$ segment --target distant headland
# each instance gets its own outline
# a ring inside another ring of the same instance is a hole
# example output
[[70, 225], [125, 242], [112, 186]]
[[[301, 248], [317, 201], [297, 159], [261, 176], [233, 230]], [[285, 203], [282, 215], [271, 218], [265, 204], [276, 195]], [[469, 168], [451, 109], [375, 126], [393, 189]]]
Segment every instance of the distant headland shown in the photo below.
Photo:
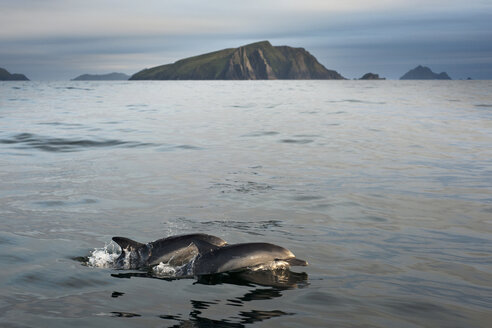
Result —
[[401, 80], [451, 80], [451, 79], [446, 72], [443, 72], [438, 74], [433, 72], [430, 68], [423, 66], [420, 65], [415, 68], [409, 71], [403, 75], [400, 79]]
[[341, 80], [345, 78], [336, 71], [326, 69], [316, 58], [303, 48], [295, 48], [287, 46], [272, 46], [269, 41], [263, 41], [234, 48], [225, 49], [180, 60], [172, 64], [168, 64], [143, 70], [133, 75], [129, 80], [263, 80], [286, 79], [330, 79]]
[[0, 68], [0, 81], [29, 81], [29, 79], [23, 74], [14, 73], [14, 74], [9, 73], [6, 69], [2, 68]]
[[86, 74], [80, 75], [73, 79], [71, 80], [74, 81], [101, 81], [105, 80], [109, 81], [122, 80], [127, 80], [131, 77], [123, 73], [119, 73], [113, 72], [114, 73], [104, 74]]

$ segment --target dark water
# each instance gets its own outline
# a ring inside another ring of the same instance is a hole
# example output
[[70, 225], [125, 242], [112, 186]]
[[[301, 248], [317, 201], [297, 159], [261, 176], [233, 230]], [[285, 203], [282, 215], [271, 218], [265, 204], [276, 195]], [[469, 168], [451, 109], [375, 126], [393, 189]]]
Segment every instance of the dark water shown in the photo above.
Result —
[[[14, 82], [0, 83], [0, 327], [123, 327], [128, 326], [181, 327], [489, 327], [492, 315], [492, 85], [489, 81], [260, 81], [252, 82]], [[311, 264], [274, 277], [265, 272], [255, 276], [226, 276], [171, 280], [150, 278], [145, 272], [83, 266], [79, 259], [108, 244], [115, 234], [145, 242], [171, 235], [191, 232], [212, 233], [230, 242], [268, 241], [288, 248]]]

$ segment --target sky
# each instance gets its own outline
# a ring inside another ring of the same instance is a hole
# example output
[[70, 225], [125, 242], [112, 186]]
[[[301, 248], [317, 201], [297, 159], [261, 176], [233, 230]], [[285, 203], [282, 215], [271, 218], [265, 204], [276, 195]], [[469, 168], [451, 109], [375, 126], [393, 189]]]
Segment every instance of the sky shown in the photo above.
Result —
[[390, 79], [397, 79], [409, 70], [419, 65], [429, 66], [436, 73], [445, 71], [454, 79], [492, 79], [492, 0], [298, 0], [208, 0], [144, 0], [0, 0], [0, 66], [12, 73], [23, 73], [33, 80], [68, 80], [85, 73], [98, 74], [121, 72], [131, 75], [143, 69], [174, 62], [180, 59], [221, 49], [235, 47], [267, 39], [274, 45], [285, 45], [305, 48], [326, 67], [337, 71], [347, 78], [358, 78], [369, 71]]

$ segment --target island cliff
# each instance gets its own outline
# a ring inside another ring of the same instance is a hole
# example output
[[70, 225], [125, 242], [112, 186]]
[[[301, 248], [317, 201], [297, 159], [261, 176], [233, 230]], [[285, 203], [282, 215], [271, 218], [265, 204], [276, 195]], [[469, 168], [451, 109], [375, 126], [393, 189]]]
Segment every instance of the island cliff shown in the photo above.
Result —
[[451, 79], [446, 72], [443, 72], [439, 74], [433, 72], [430, 68], [423, 66], [420, 65], [415, 68], [409, 71], [403, 75], [400, 79], [401, 80], [451, 80]]
[[143, 70], [133, 75], [129, 80], [260, 80], [283, 79], [343, 79], [345, 78], [335, 71], [327, 69], [321, 64], [309, 52], [302, 48], [294, 48], [287, 46], [272, 46], [267, 40], [235, 48], [231, 48], [184, 59], [173, 63]]
[[13, 74], [9, 73], [6, 69], [0, 68], [0, 81], [29, 81], [29, 80], [25, 75], [21, 74]]

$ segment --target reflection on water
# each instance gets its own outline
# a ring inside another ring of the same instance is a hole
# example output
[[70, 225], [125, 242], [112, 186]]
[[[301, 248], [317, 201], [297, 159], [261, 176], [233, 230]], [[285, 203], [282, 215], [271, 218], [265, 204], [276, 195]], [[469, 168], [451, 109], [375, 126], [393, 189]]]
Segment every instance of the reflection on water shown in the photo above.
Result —
[[205, 316], [206, 309], [213, 313], [214, 306], [222, 307], [224, 302], [229, 306], [241, 307], [243, 303], [258, 300], [267, 300], [283, 296], [280, 292], [284, 289], [270, 288], [272, 289], [255, 289], [242, 296], [235, 299], [229, 299], [222, 301], [216, 301], [212, 302], [208, 301], [190, 300], [191, 307], [192, 309], [188, 315], [160, 315], [159, 317], [162, 319], [179, 321], [179, 324], [172, 326], [176, 327], [244, 327], [245, 325], [270, 319], [270, 318], [295, 314], [293, 313], [288, 313], [278, 310], [259, 310], [239, 311], [233, 314], [229, 312], [227, 317], [220, 319], [210, 319]]
[[[245, 325], [270, 319], [270, 318], [296, 314], [277, 310], [259, 310], [239, 311], [233, 314], [228, 311], [228, 316], [219, 320], [207, 318], [204, 312], [207, 310], [213, 311], [214, 306], [221, 307], [224, 305], [241, 308], [247, 303], [250, 302], [270, 300], [282, 297], [284, 291], [295, 288], [303, 288], [308, 286], [308, 275], [305, 273], [298, 273], [287, 270], [261, 270], [255, 271], [245, 270], [247, 271], [198, 276], [195, 283], [210, 286], [228, 284], [253, 288], [242, 295], [222, 300], [210, 301], [201, 301], [193, 299], [190, 300], [192, 309], [188, 315], [159, 315], [162, 319], [178, 321], [180, 323], [172, 327], [244, 327]], [[151, 278], [170, 281], [177, 280], [172, 278], [165, 278], [155, 277], [150, 270], [149, 272], [128, 272], [111, 274], [112, 277], [121, 278], [131, 278], [135, 277], [144, 278]], [[125, 293], [113, 292], [110, 297], [119, 297]], [[134, 316], [117, 315], [119, 316], [130, 317]]]
[[[255, 284], [266, 286], [271, 286], [271, 288], [260, 288], [256, 287], [241, 296], [226, 300], [226, 305], [237, 307], [241, 307], [247, 302], [270, 300], [281, 297], [283, 291], [292, 288], [299, 287], [307, 282], [307, 274], [297, 274], [284, 269], [282, 273], [269, 271], [266, 270], [261, 272], [246, 271], [241, 273], [214, 275], [199, 277], [197, 283], [210, 285], [223, 284], [225, 283], [248, 286]], [[220, 306], [220, 302], [208, 302], [191, 300], [192, 309], [187, 319], [177, 316], [162, 316], [160, 318], [181, 321], [176, 327], [182, 327], [191, 323], [193, 327], [208, 327], [211, 325], [221, 327], [243, 327], [244, 325], [266, 320], [270, 318], [295, 314], [277, 310], [261, 310], [239, 311], [237, 314], [229, 316], [220, 320], [207, 318], [202, 315], [203, 311], [216, 305]]]
[[[199, 308], [207, 308], [200, 305], [204, 302], [191, 301], [194, 308], [194, 310], [190, 312], [189, 319], [182, 319], [178, 316], [170, 315], [161, 315], [160, 318], [168, 320], [174, 320], [180, 323], [169, 327], [211, 327], [238, 328], [245, 327], [246, 324], [251, 324], [262, 321], [281, 316], [291, 315], [294, 313], [288, 313], [278, 310], [269, 311], [263, 310], [255, 310], [239, 312], [238, 317], [235, 316], [221, 320], [211, 319], [201, 316], [202, 312]], [[194, 306], [198, 304], [198, 308]], [[233, 322], [238, 321], [239, 316], [239, 322]]]
[[197, 283], [212, 285], [227, 283], [227, 284], [246, 285], [255, 285], [268, 286], [287, 289], [292, 288], [301, 288], [307, 286], [308, 275], [305, 273], [299, 273], [293, 272], [288, 269], [284, 269], [280, 270], [259, 270], [253, 271], [249, 270], [231, 273], [210, 275], [205, 275], [198, 277]]
[[[308, 274], [303, 272], [299, 273], [293, 272], [288, 269], [279, 269], [277, 270], [257, 270], [253, 271], [249, 270], [244, 271], [207, 275], [202, 275], [197, 277], [196, 283], [200, 284], [209, 285], [232, 284], [242, 286], [252, 286], [256, 285], [273, 287], [285, 289], [298, 288], [302, 288], [308, 286]], [[127, 279], [135, 277], [142, 278], [150, 278], [171, 281], [178, 279], [184, 279], [177, 277], [164, 277], [154, 274], [154, 271], [150, 270], [146, 272], [141, 271], [137, 272], [132, 272], [112, 273], [111, 276], [117, 278], [125, 278]]]
[[112, 316], [117, 317], [131, 318], [134, 317], [141, 317], [141, 315], [140, 314], [125, 312], [111, 311]]

